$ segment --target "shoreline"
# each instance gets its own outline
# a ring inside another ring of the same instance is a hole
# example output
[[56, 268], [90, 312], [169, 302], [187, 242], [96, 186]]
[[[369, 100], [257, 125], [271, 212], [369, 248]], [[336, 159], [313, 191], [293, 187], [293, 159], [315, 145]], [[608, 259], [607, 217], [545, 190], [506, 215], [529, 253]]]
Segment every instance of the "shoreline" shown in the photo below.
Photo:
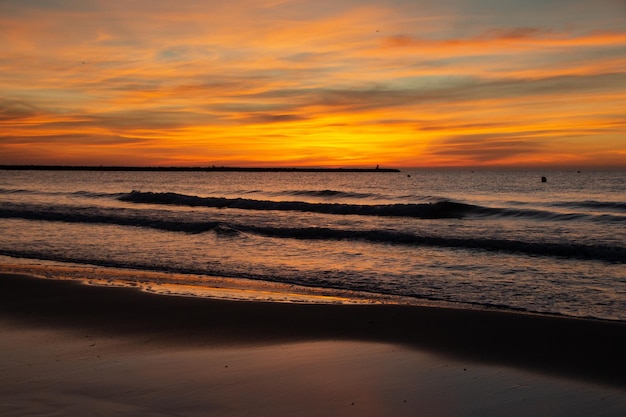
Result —
[[557, 417], [622, 416], [626, 410], [625, 352], [626, 327], [620, 324], [574, 319], [558, 319], [507, 313], [387, 304], [306, 304], [225, 300], [156, 294], [129, 287], [91, 286], [79, 281], [61, 281], [16, 274], [0, 274], [0, 415], [11, 417], [38, 415], [89, 416], [94, 415], [170, 416], [309, 416], [366, 417], [427, 415], [431, 417], [551, 415]]
[[484, 310], [464, 310], [452, 308], [392, 304], [307, 304], [258, 301], [238, 301], [156, 294], [129, 287], [90, 286], [77, 281], [60, 281], [15, 274], [0, 274], [0, 317], [22, 326], [37, 328], [88, 329], [93, 333], [105, 336], [167, 340], [169, 344], [184, 346], [270, 345], [291, 342], [338, 340], [397, 344], [413, 349], [432, 351], [445, 356], [487, 364], [500, 365], [626, 388], [626, 323], [557, 317]]
[[154, 294], [233, 301], [250, 301], [303, 304], [348, 304], [393, 304], [440, 309], [482, 311], [516, 315], [613, 323], [626, 326], [626, 320], [588, 316], [573, 316], [559, 313], [530, 311], [502, 306], [494, 306], [427, 298], [417, 298], [404, 296], [338, 288], [327, 288], [264, 280], [218, 276], [143, 270], [113, 267], [93, 266], [71, 263], [39, 260], [39, 265], [14, 263], [15, 259], [7, 256], [0, 256], [0, 276], [9, 275], [28, 276], [34, 278], [61, 281], [73, 281], [94, 286], [132, 288]]

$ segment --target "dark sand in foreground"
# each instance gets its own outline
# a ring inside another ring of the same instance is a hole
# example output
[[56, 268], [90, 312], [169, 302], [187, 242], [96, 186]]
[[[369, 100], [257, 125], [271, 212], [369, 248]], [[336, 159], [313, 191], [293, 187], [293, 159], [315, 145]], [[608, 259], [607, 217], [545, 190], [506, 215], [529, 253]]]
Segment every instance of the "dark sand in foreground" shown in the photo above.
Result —
[[76, 282], [46, 280], [14, 275], [0, 275], [0, 416], [50, 415], [55, 416], [123, 415], [128, 416], [376, 416], [539, 416], [626, 416], [626, 325], [615, 323], [496, 312], [393, 305], [315, 305], [230, 301], [157, 295], [126, 288], [93, 287]]

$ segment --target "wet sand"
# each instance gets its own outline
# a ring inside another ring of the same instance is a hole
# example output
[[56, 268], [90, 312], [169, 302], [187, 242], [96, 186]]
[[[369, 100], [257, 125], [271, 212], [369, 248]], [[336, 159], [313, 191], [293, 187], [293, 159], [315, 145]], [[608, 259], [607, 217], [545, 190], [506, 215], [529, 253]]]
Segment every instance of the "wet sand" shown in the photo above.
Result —
[[0, 416], [48, 415], [201, 416], [308, 416], [392, 416], [415, 415], [444, 416], [626, 415], [626, 326], [618, 323], [497, 312], [394, 305], [332, 305], [231, 301], [151, 294], [129, 288], [93, 287], [78, 282], [49, 280], [0, 274]]

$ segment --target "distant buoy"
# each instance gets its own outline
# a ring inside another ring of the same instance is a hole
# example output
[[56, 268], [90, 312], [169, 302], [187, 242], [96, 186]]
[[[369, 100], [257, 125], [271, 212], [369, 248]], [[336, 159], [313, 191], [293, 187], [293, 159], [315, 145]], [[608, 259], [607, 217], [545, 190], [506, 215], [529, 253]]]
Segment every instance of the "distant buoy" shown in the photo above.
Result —
[[412, 176], [409, 174], [407, 174], [407, 177], [409, 178]]
[[544, 183], [548, 182], [547, 181], [547, 178], [544, 176], [541, 177], [541, 182]]

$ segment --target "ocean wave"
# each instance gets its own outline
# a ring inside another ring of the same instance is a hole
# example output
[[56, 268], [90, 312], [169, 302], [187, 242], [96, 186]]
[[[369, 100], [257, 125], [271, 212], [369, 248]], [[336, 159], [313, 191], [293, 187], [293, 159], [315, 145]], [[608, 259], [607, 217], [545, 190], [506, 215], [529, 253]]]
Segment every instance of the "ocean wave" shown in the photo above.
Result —
[[335, 190], [326, 189], [324, 190], [298, 190], [284, 191], [273, 193], [273, 195], [302, 196], [311, 197], [315, 197], [331, 199], [340, 199], [344, 198], [359, 199], [386, 198], [389, 198], [387, 197], [376, 194], [368, 193], [362, 193], [341, 191]]
[[574, 208], [580, 208], [600, 210], [610, 210], [621, 211], [626, 212], [626, 202], [612, 202], [604, 201], [588, 200], [583, 201], [557, 202], [550, 204], [555, 207]]
[[408, 204], [358, 204], [336, 203], [316, 203], [296, 201], [276, 201], [239, 198], [209, 197], [201, 197], [168, 192], [149, 192], [134, 191], [130, 193], [122, 195], [117, 199], [125, 202], [164, 205], [174, 205], [195, 207], [226, 208], [263, 211], [267, 210], [286, 211], [295, 211], [339, 215], [352, 215], [398, 217], [407, 217], [425, 219], [459, 219], [469, 217], [496, 217], [519, 218], [554, 221], [564, 221], [582, 219], [607, 222], [626, 222], [626, 216], [612, 215], [607, 214], [597, 215], [586, 213], [563, 213], [532, 209], [495, 208], [474, 205], [437, 198], [433, 202]]
[[568, 242], [538, 242], [487, 237], [445, 236], [436, 236], [384, 229], [344, 229], [328, 227], [285, 227], [230, 223], [222, 221], [205, 221], [163, 217], [159, 215], [147, 215], [140, 210], [81, 208], [59, 206], [55, 208], [47, 206], [43, 207], [5, 204], [0, 209], [0, 218], [15, 218], [39, 221], [55, 221], [72, 223], [103, 224], [148, 228], [172, 232], [195, 233], [213, 232], [223, 237], [235, 237], [245, 234], [252, 234], [264, 237], [312, 240], [346, 240], [363, 241], [375, 243], [450, 248], [519, 254], [534, 256], [553, 257], [603, 261], [615, 263], [626, 263], [626, 247], [606, 244], [591, 244]]
[[35, 191], [23, 189], [6, 189], [0, 188], [0, 194], [32, 194], [36, 193]]
[[88, 191], [74, 191], [76, 192], [68, 193], [73, 196], [93, 198], [118, 198], [126, 194], [127, 193], [108, 193]]
[[101, 198], [119, 198], [127, 193], [110, 193], [87, 191], [76, 191], [72, 192], [58, 191], [28, 190], [29, 189], [6, 189], [0, 188], [0, 194], [24, 194], [33, 195], [56, 196], [71, 196], [78, 197]]
[[[0, 208], [0, 218], [18, 218], [27, 220], [95, 224], [106, 224], [122, 226], [143, 227], [176, 232], [201, 233], [218, 229], [226, 223], [217, 221], [191, 222], [180, 221], [175, 219], [166, 219], [144, 216], [140, 213], [115, 209], [110, 209], [86, 207], [66, 207], [62, 206], [52, 207], [48, 206], [44, 207], [16, 205], [6, 205]], [[224, 225], [225, 229], [231, 228]]]
[[164, 193], [133, 191], [130, 193], [122, 196], [118, 199], [125, 202], [198, 207], [225, 208], [265, 211], [269, 210], [282, 211], [295, 211], [342, 215], [396, 216], [401, 217], [412, 217], [428, 219], [460, 218], [465, 216], [475, 206], [449, 201], [444, 201], [435, 203], [413, 204], [374, 204], [370, 205], [334, 203], [314, 203], [295, 201], [277, 201], [235, 198], [213, 197], [200, 197], [168, 192]]
[[626, 247], [606, 245], [596, 245], [572, 243], [530, 242], [525, 241], [490, 238], [479, 238], [428, 236], [419, 235], [403, 232], [380, 230], [344, 230], [314, 227], [304, 228], [253, 228], [256, 230], [248, 230], [244, 227], [239, 230], [252, 232], [270, 237], [305, 239], [357, 240], [381, 243], [478, 250], [497, 252], [515, 253], [534, 256], [542, 256], [594, 260], [622, 263], [626, 263]]

